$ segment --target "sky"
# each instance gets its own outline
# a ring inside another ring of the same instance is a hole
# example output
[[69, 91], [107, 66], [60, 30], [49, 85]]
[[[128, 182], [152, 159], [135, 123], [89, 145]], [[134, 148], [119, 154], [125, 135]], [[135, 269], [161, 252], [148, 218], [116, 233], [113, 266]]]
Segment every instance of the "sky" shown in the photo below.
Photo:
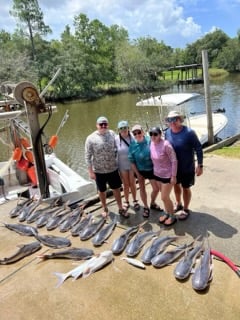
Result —
[[[216, 29], [220, 29], [232, 38], [237, 37], [237, 31], [240, 30], [240, 21], [239, 17], [240, 7], [240, 0], [37, 0], [44, 16], [44, 23], [50, 27], [54, 33], [46, 39], [60, 39], [60, 35], [64, 30], [66, 25], [70, 26], [72, 32], [74, 33], [73, 18], [81, 13], [86, 15], [90, 21], [96, 19], [108, 27], [115, 24], [124, 28], [128, 31], [129, 39], [132, 40], [142, 37], [149, 37], [157, 39], [174, 48], [185, 48], [187, 44], [190, 44]], [[15, 30], [17, 22], [9, 13], [13, 5], [13, 1], [9, 0], [0, 0], [0, 30], [4, 30], [11, 33]]]

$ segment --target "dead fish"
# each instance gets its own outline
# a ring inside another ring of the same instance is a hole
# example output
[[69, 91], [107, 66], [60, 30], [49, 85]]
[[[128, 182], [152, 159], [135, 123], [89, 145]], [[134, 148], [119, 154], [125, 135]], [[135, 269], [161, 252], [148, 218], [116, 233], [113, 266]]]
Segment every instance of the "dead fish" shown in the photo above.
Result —
[[62, 211], [56, 215], [51, 216], [46, 225], [46, 228], [48, 231], [56, 229], [59, 225], [60, 224], [65, 220], [69, 212], [70, 214], [71, 210], [70, 208]]
[[92, 242], [94, 246], [101, 246], [105, 241], [105, 240], [109, 238], [115, 228], [117, 224], [117, 218], [115, 217], [112, 222], [111, 222], [100, 230], [101, 231], [98, 231], [92, 239]]
[[59, 287], [67, 278], [72, 277], [75, 279], [82, 275], [83, 271], [87, 268], [88, 264], [89, 264], [96, 259], [95, 255], [94, 257], [90, 258], [90, 260], [88, 260], [78, 266], [66, 273], [54, 272], [54, 275], [56, 275], [58, 279], [58, 283], [57, 283], [56, 287]]
[[185, 251], [188, 246], [187, 244], [182, 244], [184, 245], [181, 245], [172, 250], [171, 250], [158, 254], [151, 259], [151, 263], [154, 267], [158, 268], [163, 267], [170, 264], [171, 263], [181, 256]]
[[192, 276], [192, 286], [194, 290], [200, 291], [204, 290], [208, 287], [210, 282], [212, 279], [212, 259], [211, 255], [210, 248], [208, 248], [204, 250], [204, 251], [199, 264], [198, 266], [195, 270]]
[[10, 211], [9, 214], [10, 217], [13, 218], [17, 217], [20, 213], [23, 208], [29, 205], [33, 202], [33, 199], [28, 199], [19, 203], [17, 203], [17, 206]]
[[68, 239], [67, 238], [50, 235], [46, 235], [34, 234], [35, 238], [43, 244], [49, 247], [56, 248], [60, 248], [67, 247], [71, 246], [71, 241]]
[[50, 206], [44, 208], [33, 211], [26, 219], [27, 224], [28, 223], [32, 223], [36, 221], [39, 217], [43, 215], [47, 212], [48, 213], [53, 213], [57, 211], [58, 209], [59, 211], [59, 207], [52, 207], [52, 205], [48, 205]]
[[[101, 269], [112, 261], [113, 261], [113, 254], [111, 250], [108, 250], [103, 252], [94, 259], [87, 264], [87, 268], [83, 270], [82, 277], [85, 278], [89, 276], [93, 273]], [[76, 277], [73, 279], [75, 280], [78, 278]]]
[[31, 213], [38, 207], [41, 202], [42, 199], [40, 197], [37, 201], [35, 200], [30, 204], [22, 209], [19, 215], [18, 214], [18, 218], [19, 222], [24, 222]]
[[82, 210], [79, 208], [78, 208], [71, 212], [71, 214], [66, 217], [62, 223], [60, 223], [58, 227], [59, 227], [60, 232], [64, 232], [68, 231], [76, 224], [80, 221], [82, 213]]
[[177, 264], [174, 270], [174, 275], [176, 279], [183, 280], [187, 278], [190, 274], [198, 256], [200, 255], [203, 249], [203, 241], [198, 245], [196, 245], [193, 249], [189, 250], [186, 251], [185, 255]]
[[143, 269], [145, 269], [145, 265], [140, 261], [136, 259], [127, 257], [122, 257], [121, 260], [124, 260], [130, 264], [136, 267]]
[[72, 227], [70, 231], [72, 236], [79, 236], [79, 234], [89, 223], [92, 218], [92, 214], [88, 214], [88, 215], [81, 219], [77, 224]]
[[179, 239], [179, 236], [164, 236], [154, 240], [150, 246], [144, 251], [142, 257], [141, 256], [141, 261], [146, 264], [151, 264], [151, 260], [157, 255], [165, 250], [165, 249], [170, 243]]
[[150, 240], [154, 237], [158, 236], [160, 234], [160, 230], [156, 232], [152, 231], [147, 231], [137, 234], [132, 241], [128, 244], [126, 249], [125, 252], [127, 256], [132, 257], [137, 255], [146, 242]]
[[38, 256], [37, 257], [44, 261], [44, 260], [51, 259], [63, 259], [82, 260], [86, 260], [90, 258], [94, 255], [94, 253], [92, 249], [82, 248], [69, 248], [69, 249], [58, 251], [53, 252], [48, 254], [42, 254]]
[[130, 238], [139, 230], [140, 226], [132, 226], [134, 227], [130, 227], [121, 234], [119, 238], [115, 239], [112, 245], [111, 249], [114, 254], [118, 254], [122, 253], [122, 252], [125, 248]]
[[3, 258], [5, 259], [0, 259], [0, 263], [1, 265], [5, 265], [13, 263], [18, 261], [22, 259], [27, 256], [28, 256], [37, 251], [41, 248], [41, 246], [40, 242], [36, 241], [29, 244], [23, 245], [18, 245], [19, 249], [16, 253], [9, 257]]
[[33, 236], [38, 232], [36, 228], [23, 224], [10, 224], [2, 222], [6, 228], [17, 233], [21, 235], [28, 236]]
[[35, 222], [35, 224], [37, 228], [41, 228], [46, 225], [49, 219], [52, 215], [54, 213], [50, 212], [51, 213], [47, 212], [43, 214], [44, 215], [39, 216]]
[[91, 222], [81, 231], [79, 235], [81, 240], [87, 240], [89, 239], [97, 233], [102, 227], [105, 224], [106, 220], [104, 217], [102, 217], [96, 222], [91, 221]]

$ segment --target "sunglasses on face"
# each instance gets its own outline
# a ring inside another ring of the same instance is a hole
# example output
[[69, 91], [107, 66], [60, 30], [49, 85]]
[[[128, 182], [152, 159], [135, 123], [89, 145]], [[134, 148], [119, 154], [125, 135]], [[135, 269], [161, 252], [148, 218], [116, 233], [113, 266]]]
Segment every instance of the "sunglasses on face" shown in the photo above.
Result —
[[134, 136], [139, 135], [141, 135], [142, 132], [140, 131], [137, 131], [133, 132], [133, 134]]
[[149, 133], [151, 137], [154, 136], [154, 137], [158, 136], [158, 133], [154, 132], [151, 132]]
[[123, 127], [119, 128], [119, 130], [127, 130], [129, 128], [127, 127]]
[[99, 126], [102, 127], [107, 127], [108, 125], [108, 123], [99, 123]]
[[176, 122], [179, 118], [180, 117], [170, 117], [172, 118], [167, 118], [166, 121], [170, 123]]

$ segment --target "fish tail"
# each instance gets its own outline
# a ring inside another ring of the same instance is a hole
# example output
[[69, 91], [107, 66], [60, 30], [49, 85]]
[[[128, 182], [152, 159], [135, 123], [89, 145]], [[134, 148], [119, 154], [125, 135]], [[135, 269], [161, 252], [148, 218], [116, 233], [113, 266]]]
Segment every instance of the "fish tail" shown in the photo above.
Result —
[[58, 284], [57, 282], [56, 288], [57, 288], [61, 286], [68, 276], [68, 274], [61, 273], [57, 272], [54, 272], [54, 275], [56, 275], [58, 279]]

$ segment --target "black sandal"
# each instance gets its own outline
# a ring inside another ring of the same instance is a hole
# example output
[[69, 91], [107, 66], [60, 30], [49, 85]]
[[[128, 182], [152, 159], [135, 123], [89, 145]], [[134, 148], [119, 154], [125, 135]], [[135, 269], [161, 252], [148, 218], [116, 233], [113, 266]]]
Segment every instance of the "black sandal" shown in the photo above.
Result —
[[[164, 225], [166, 226], [170, 226], [177, 222], [177, 219], [175, 215], [173, 214], [168, 214], [168, 218], [165, 220]], [[165, 222], [168, 220], [170, 220], [170, 222], [168, 223]]]
[[160, 206], [155, 203], [153, 203], [150, 205], [150, 209], [156, 210], [162, 212], [163, 212], [163, 210]]
[[119, 215], [125, 218], [129, 218], [129, 212], [128, 214], [127, 210], [123, 209], [119, 209]]
[[166, 213], [165, 213], [159, 217], [159, 223], [164, 223], [169, 217], [170, 216]]
[[142, 209], [144, 209], [143, 216], [145, 218], [149, 218], [150, 213], [150, 209], [145, 207]]
[[125, 201], [123, 205], [124, 210], [127, 211], [130, 207], [129, 201]]
[[134, 208], [137, 212], [140, 208], [140, 204], [139, 206], [138, 200], [134, 200], [133, 203]]

